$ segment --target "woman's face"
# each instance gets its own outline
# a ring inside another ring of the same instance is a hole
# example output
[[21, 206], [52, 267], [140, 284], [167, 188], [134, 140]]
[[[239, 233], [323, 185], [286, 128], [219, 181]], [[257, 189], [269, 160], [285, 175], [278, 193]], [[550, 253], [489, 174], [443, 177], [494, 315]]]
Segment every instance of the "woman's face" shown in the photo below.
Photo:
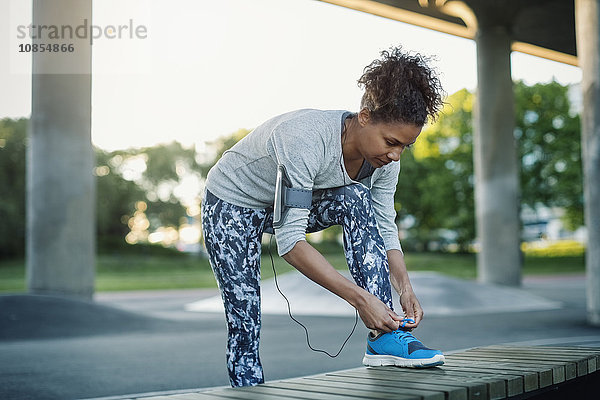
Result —
[[367, 121], [361, 128], [360, 140], [358, 150], [364, 158], [375, 168], [379, 168], [393, 161], [398, 161], [403, 150], [413, 144], [416, 140], [421, 131], [422, 127], [404, 123], [374, 123]]

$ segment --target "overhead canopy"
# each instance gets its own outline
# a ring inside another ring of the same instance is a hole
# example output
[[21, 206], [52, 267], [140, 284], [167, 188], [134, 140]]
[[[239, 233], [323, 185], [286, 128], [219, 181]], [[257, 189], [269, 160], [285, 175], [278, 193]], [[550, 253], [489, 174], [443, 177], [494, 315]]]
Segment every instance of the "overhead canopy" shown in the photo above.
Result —
[[392, 0], [320, 0], [325, 2], [349, 8], [466, 38], [474, 39], [478, 24], [499, 24], [510, 25], [513, 41], [512, 50], [521, 52], [577, 66], [574, 1], [570, 0]]

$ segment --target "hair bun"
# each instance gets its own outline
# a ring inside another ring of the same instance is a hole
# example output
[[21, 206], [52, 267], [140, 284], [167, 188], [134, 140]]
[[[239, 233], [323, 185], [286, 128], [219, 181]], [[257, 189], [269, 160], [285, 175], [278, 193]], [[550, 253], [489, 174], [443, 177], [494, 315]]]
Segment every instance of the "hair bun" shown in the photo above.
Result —
[[366, 108], [370, 110], [372, 119], [376, 122], [402, 122], [422, 126], [428, 119], [435, 119], [443, 104], [442, 98], [443, 90], [436, 71], [427, 64], [432, 60], [417, 53], [411, 54], [402, 52], [401, 46], [381, 51], [381, 58], [375, 60], [363, 70], [363, 74], [358, 81], [359, 87], [364, 87], [365, 91], [361, 101], [361, 108]]

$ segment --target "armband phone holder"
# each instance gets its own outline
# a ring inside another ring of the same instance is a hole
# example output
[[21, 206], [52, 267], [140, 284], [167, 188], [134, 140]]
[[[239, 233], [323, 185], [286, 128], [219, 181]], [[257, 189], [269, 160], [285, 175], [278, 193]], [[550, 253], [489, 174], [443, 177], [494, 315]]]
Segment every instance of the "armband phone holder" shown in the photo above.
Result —
[[292, 188], [292, 185], [284, 165], [278, 165], [275, 190], [273, 213], [273, 228], [280, 228], [283, 224], [289, 208], [299, 208], [310, 209], [312, 202], [312, 191], [304, 189], [296, 189]]

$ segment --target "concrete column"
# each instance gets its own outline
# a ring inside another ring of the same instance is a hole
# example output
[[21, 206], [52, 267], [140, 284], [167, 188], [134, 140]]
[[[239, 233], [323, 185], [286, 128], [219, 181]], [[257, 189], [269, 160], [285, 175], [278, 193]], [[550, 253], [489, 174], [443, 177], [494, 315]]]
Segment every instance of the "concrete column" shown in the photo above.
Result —
[[517, 286], [521, 284], [521, 266], [520, 237], [518, 160], [515, 140], [513, 135], [514, 127], [514, 99], [510, 60], [510, 46], [511, 42], [507, 27], [500, 25], [489, 25], [480, 23], [476, 37], [478, 78], [477, 100], [474, 121], [475, 132], [474, 141], [475, 195], [477, 228], [477, 236], [481, 247], [477, 257], [478, 280], [487, 283]]
[[575, 5], [576, 17], [577, 51], [579, 64], [582, 69], [583, 116], [582, 121], [582, 153], [584, 182], [585, 222], [588, 234], [588, 239], [586, 259], [587, 303], [588, 321], [592, 324], [600, 326], [600, 66], [600, 2], [596, 0], [576, 0]]
[[[32, 43], [73, 44], [73, 51], [69, 52], [67, 48], [33, 53], [32, 96], [32, 109], [28, 155], [27, 188], [27, 262], [26, 280], [29, 292], [39, 294], [51, 294], [91, 298], [94, 290], [95, 246], [95, 181], [93, 176], [94, 156], [91, 140], [91, 48], [89, 37], [82, 39], [49, 39], [47, 29], [39, 39], [34, 39]], [[74, 29], [85, 24], [91, 25], [91, 0], [33, 0], [33, 26], [69, 26]], [[81, 37], [85, 29], [81, 28], [77, 32]]]

